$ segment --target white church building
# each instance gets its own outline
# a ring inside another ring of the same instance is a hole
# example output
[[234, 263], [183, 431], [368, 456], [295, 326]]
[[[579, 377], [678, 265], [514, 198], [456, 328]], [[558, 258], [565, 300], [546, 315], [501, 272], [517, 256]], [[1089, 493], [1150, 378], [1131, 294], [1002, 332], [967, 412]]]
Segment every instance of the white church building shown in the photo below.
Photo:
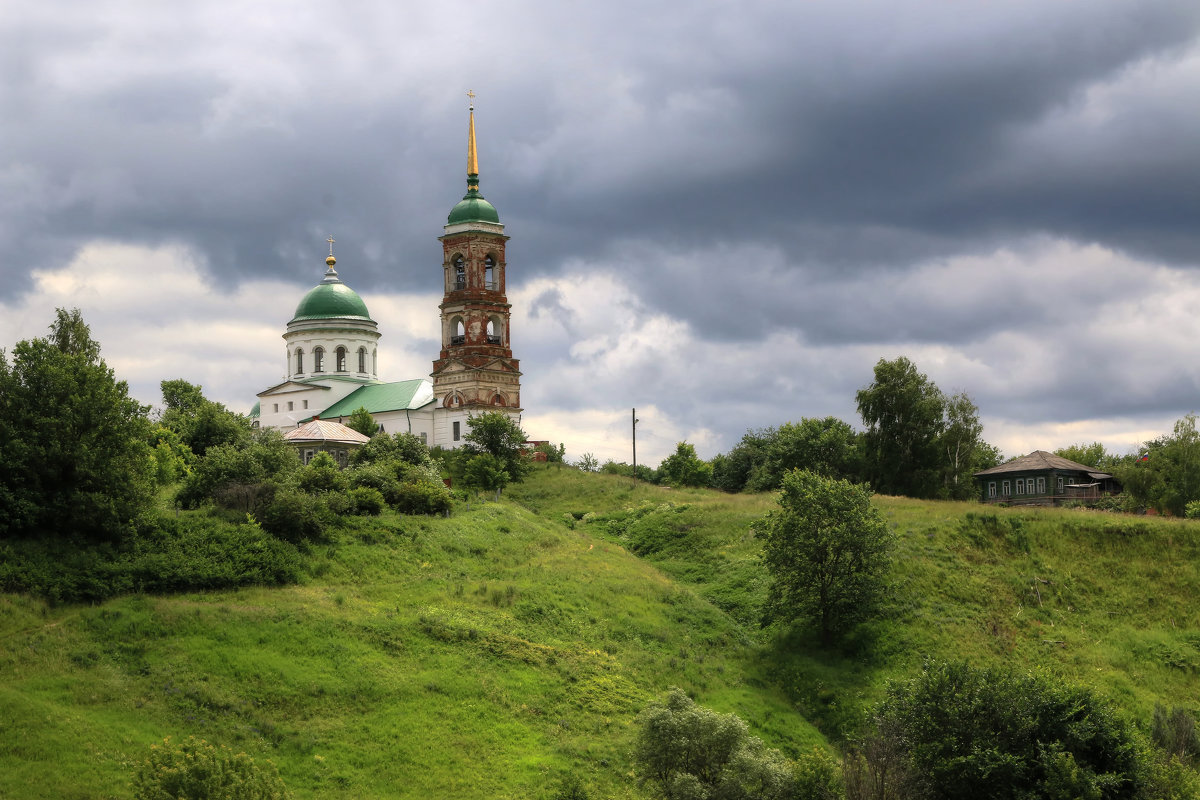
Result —
[[495, 208], [480, 194], [473, 105], [469, 112], [467, 193], [449, 214], [440, 238], [443, 249], [443, 299], [439, 306], [441, 322], [441, 349], [428, 377], [384, 383], [378, 379], [380, 329], [362, 298], [339, 277], [331, 239], [323, 281], [304, 295], [284, 332], [286, 366], [282, 381], [260, 392], [250, 417], [257, 427], [291, 430], [314, 419], [344, 423], [357, 408], [365, 408], [386, 433], [412, 433], [430, 446], [459, 447], [467, 431], [466, 422], [471, 415], [495, 410], [509, 413], [519, 423], [521, 411], [519, 361], [513, 357], [510, 342], [511, 307], [506, 298], [505, 232]]

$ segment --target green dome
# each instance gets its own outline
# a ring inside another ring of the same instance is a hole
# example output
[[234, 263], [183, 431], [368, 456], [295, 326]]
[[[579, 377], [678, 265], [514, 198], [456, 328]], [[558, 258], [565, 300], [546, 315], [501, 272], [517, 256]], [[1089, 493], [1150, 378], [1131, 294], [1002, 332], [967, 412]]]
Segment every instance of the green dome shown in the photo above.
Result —
[[465, 197], [454, 207], [448, 216], [447, 221], [448, 225], [470, 222], [484, 222], [496, 224], [500, 222], [496, 208], [476, 192], [469, 192]]
[[312, 319], [343, 318], [356, 318], [370, 320], [368, 309], [362, 299], [347, 285], [336, 279], [331, 281], [327, 280], [309, 291], [300, 302], [296, 309], [293, 321]]

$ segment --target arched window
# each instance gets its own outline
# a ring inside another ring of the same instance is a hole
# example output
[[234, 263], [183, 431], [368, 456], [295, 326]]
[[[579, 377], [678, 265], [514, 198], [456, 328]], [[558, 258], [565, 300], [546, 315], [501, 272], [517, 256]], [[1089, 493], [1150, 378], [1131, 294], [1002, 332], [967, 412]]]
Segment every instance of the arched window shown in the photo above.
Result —
[[296, 364], [295, 371], [296, 374], [301, 374], [304, 372], [303, 359], [303, 349], [297, 349], [295, 353]]
[[345, 347], [340, 346], [336, 348], [336, 372], [346, 372], [346, 356], [347, 352]]
[[490, 253], [485, 259], [485, 288], [492, 291], [498, 290], [499, 286], [495, 271], [496, 261]]
[[358, 373], [366, 373], [367, 370], [366, 365], [366, 352], [365, 348], [360, 347], [358, 351]]
[[318, 373], [323, 372], [323, 365], [324, 351], [322, 347], [318, 347], [313, 350], [314, 368], [314, 372]]
[[377, 375], [377, 350], [372, 350], [372, 369], [371, 371], [373, 376]]
[[465, 327], [462, 317], [456, 317], [451, 321], [452, 331], [450, 343], [453, 345], [461, 345], [465, 343]]
[[489, 317], [487, 324], [487, 343], [497, 345], [502, 344], [501, 325], [499, 318], [495, 317]]
[[497, 406], [504, 406], [505, 404], [503, 397], [498, 393], [494, 395], [492, 401], [492, 405]]
[[451, 408], [460, 407], [463, 403], [461, 395], [457, 392], [450, 393], [452, 394], [447, 395], [444, 401], [444, 407]]
[[460, 290], [465, 289], [467, 285], [466, 267], [464, 258], [460, 255], [456, 255], [453, 260], [454, 272], [454, 290]]

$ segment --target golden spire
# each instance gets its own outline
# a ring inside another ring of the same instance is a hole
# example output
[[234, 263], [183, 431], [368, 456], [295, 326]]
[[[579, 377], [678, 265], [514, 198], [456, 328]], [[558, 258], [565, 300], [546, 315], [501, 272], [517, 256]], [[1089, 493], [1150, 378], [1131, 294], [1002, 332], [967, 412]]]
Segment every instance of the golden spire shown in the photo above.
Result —
[[479, 174], [473, 113], [474, 109], [473, 100], [476, 94], [469, 89], [466, 95], [470, 98], [469, 113], [468, 159], [468, 176], [476, 176]]

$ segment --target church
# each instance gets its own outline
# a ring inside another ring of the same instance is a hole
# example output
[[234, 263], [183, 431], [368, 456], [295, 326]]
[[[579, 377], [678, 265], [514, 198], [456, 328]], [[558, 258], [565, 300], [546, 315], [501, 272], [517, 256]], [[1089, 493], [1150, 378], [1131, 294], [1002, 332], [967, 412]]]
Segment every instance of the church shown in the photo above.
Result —
[[508, 413], [519, 425], [521, 410], [519, 361], [513, 357], [510, 339], [511, 307], [506, 298], [506, 237], [496, 209], [480, 193], [473, 104], [469, 109], [467, 193], [449, 213], [442, 235], [443, 300], [440, 304], [441, 348], [429, 376], [394, 382], [378, 381], [378, 344], [382, 334], [362, 298], [338, 276], [332, 236], [323, 281], [302, 297], [283, 335], [286, 353], [285, 380], [260, 392], [250, 418], [255, 426], [289, 432], [314, 420], [343, 423], [360, 406], [370, 412], [381, 429], [388, 433], [412, 433], [427, 445], [455, 448], [462, 444], [470, 415], [493, 411]]

